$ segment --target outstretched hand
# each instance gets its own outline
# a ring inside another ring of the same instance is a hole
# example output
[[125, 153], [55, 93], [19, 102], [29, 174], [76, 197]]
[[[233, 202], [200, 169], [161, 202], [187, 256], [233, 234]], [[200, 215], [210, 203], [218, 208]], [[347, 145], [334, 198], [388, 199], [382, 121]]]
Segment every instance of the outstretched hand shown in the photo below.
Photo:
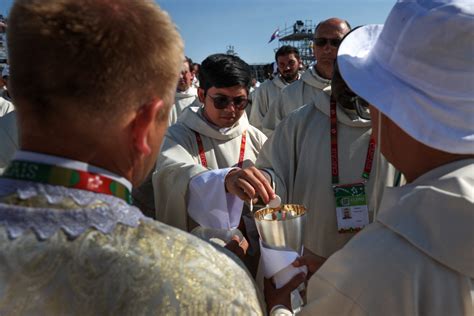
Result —
[[268, 204], [270, 200], [275, 198], [275, 194], [270, 183], [265, 176], [262, 171], [253, 166], [243, 169], [237, 168], [230, 171], [225, 178], [225, 187], [228, 192], [233, 194], [245, 201], [258, 198], [259, 195], [265, 204]]

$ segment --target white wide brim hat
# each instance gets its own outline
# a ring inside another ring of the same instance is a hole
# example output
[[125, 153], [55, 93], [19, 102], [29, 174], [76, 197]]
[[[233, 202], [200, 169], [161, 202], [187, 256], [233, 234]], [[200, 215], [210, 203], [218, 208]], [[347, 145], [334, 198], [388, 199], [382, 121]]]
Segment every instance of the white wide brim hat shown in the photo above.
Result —
[[474, 154], [474, 7], [470, 1], [407, 1], [401, 0], [395, 5], [384, 25], [369, 25], [356, 29], [343, 40], [338, 51], [338, 64], [341, 75], [352, 90], [382, 112], [413, 138], [430, 147], [450, 153], [463, 154]]

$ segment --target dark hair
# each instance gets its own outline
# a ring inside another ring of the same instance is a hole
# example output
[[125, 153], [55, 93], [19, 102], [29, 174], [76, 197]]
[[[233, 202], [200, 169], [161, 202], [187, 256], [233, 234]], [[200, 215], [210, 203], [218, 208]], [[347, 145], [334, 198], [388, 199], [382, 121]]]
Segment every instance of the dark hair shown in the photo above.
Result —
[[[316, 28], [315, 26], [314, 34], [316, 34], [319, 27], [330, 19], [323, 21], [317, 24]], [[349, 30], [351, 30], [351, 26], [347, 20], [341, 20], [345, 23]]]
[[275, 61], [278, 62], [278, 57], [283, 56], [289, 55], [290, 54], [294, 54], [299, 61], [300, 57], [298, 49], [292, 46], [288, 45], [284, 45], [277, 50], [275, 54]]
[[188, 63], [189, 72], [192, 72], [193, 71], [192, 66], [193, 68], [193, 63], [192, 59], [186, 56], [185, 55], [184, 61]]
[[200, 87], [206, 92], [210, 87], [223, 88], [231, 87], [238, 85], [244, 87], [248, 92], [251, 82], [251, 69], [248, 64], [238, 57], [237, 56], [222, 54], [214, 54], [209, 56], [201, 63], [201, 67], [199, 73], [199, 77]]

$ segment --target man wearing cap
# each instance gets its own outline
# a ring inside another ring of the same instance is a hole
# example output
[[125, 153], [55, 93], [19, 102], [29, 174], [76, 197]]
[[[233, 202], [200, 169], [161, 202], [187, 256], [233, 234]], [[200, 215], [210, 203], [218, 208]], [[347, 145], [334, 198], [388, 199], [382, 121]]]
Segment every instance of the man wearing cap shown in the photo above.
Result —
[[168, 117], [183, 59], [183, 43], [169, 16], [152, 1], [104, 0], [16, 0], [10, 12], [8, 46], [10, 55], [11, 75], [9, 83], [18, 115], [21, 148], [0, 178], [0, 313], [30, 315], [146, 315], [150, 314], [215, 315], [262, 315], [261, 306], [249, 274], [229, 256], [207, 243], [184, 232], [145, 217], [131, 202], [130, 191], [146, 177], [154, 163], [168, 125]]
[[[365, 229], [326, 262], [310, 280], [308, 290], [308, 304], [301, 315], [472, 315], [474, 311], [472, 295], [474, 272], [474, 89], [474, 27], [474, 9], [471, 3], [463, 1], [399, 1], [394, 7], [384, 25], [369, 25], [352, 32], [342, 43], [337, 56], [342, 75], [352, 90], [369, 102], [375, 130], [382, 152], [406, 177], [408, 185], [385, 190], [376, 222]], [[308, 261], [303, 257], [297, 265]]]
[[269, 107], [278, 97], [282, 88], [299, 79], [300, 75], [299, 74], [300, 58], [298, 50], [294, 47], [286, 45], [279, 48], [275, 54], [275, 60], [277, 64], [279, 74], [272, 79], [266, 81], [254, 92], [254, 96], [252, 99], [252, 108], [249, 120], [251, 124], [261, 130], [262, 130], [262, 120], [268, 111]]
[[330, 18], [318, 24], [315, 30], [313, 52], [316, 59], [316, 65], [309, 68], [301, 77], [301, 79], [286, 87], [282, 90], [279, 96], [270, 107], [263, 120], [262, 124], [264, 133], [268, 136], [274, 131], [276, 127], [289, 113], [305, 104], [312, 103], [317, 95], [325, 88], [329, 86], [332, 77], [334, 61], [336, 57], [338, 47], [341, 40], [350, 30], [350, 26], [347, 21], [337, 18]]

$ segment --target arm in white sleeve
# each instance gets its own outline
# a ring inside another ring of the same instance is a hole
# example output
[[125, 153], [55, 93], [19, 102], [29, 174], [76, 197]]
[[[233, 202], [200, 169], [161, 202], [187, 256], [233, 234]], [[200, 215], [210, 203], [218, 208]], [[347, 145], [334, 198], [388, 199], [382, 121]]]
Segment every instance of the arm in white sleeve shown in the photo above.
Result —
[[203, 227], [222, 229], [233, 229], [239, 226], [242, 211], [243, 203], [241, 199], [234, 195], [226, 192], [225, 187], [225, 179], [227, 175], [233, 168], [222, 168], [208, 171], [193, 177], [189, 184], [188, 204], [187, 208], [189, 216], [200, 225]]

